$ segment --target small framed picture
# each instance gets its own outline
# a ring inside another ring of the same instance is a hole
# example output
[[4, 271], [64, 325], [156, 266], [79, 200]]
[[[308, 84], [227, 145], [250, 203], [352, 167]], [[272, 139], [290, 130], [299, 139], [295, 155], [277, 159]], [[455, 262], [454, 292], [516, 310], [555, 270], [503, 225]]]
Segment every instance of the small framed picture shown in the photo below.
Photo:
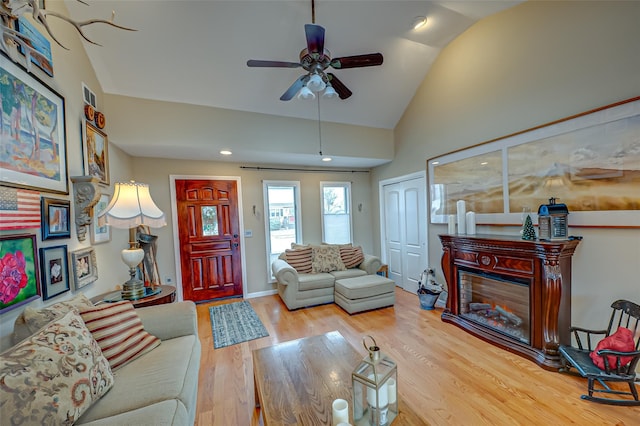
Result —
[[75, 289], [79, 289], [87, 285], [92, 283], [98, 279], [98, 271], [95, 251], [92, 247], [78, 250], [71, 253], [71, 261], [75, 286]]
[[68, 264], [68, 254], [66, 245], [52, 247], [40, 248], [40, 259], [43, 300], [47, 300], [70, 290]]
[[36, 234], [25, 234], [23, 235], [0, 235], [0, 257], [2, 265], [2, 279], [0, 283], [0, 315], [39, 298], [41, 293], [37, 263]]
[[47, 240], [61, 238], [70, 238], [70, 201], [48, 198], [43, 197], [41, 201], [41, 222], [42, 241]]
[[98, 244], [107, 242], [111, 240], [111, 230], [109, 225], [105, 224], [100, 225], [98, 218], [99, 214], [106, 208], [109, 202], [110, 198], [109, 194], [102, 194], [98, 202], [93, 209], [93, 216], [90, 235], [92, 244]]
[[83, 133], [84, 172], [84, 174], [99, 178], [99, 183], [106, 185], [110, 184], [109, 173], [108, 146], [108, 140], [107, 135], [94, 126], [89, 121], [85, 120], [82, 127]]

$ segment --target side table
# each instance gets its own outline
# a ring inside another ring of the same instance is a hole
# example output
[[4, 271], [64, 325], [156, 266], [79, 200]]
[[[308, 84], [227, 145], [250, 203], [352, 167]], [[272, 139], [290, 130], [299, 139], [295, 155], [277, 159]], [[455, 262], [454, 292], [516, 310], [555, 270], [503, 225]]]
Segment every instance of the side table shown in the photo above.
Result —
[[[155, 288], [160, 291], [148, 296], [134, 300], [130, 300], [135, 308], [159, 305], [161, 304], [172, 303], [175, 301], [176, 293], [176, 286], [160, 285]], [[106, 303], [119, 301], [124, 299], [119, 297], [120, 291], [115, 291], [102, 294], [94, 297], [90, 299], [92, 303]]]

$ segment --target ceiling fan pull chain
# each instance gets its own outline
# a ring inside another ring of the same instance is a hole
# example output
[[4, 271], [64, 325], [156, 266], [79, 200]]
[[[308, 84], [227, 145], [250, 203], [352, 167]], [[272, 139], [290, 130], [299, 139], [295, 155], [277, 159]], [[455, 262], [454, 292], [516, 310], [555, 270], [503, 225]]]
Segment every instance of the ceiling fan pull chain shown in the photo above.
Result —
[[320, 96], [317, 97], [318, 111], [318, 123], [319, 143], [319, 148], [320, 150], [319, 153], [321, 157], [323, 155], [322, 148], [321, 125], [320, 112]]

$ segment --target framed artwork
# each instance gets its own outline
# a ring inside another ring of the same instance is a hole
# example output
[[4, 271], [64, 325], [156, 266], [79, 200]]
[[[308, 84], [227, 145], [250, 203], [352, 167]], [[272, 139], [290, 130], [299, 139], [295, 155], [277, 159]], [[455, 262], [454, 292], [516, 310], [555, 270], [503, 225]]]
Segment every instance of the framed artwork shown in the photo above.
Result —
[[42, 241], [47, 240], [61, 238], [70, 238], [70, 201], [66, 200], [62, 200], [43, 197], [41, 200], [41, 212], [42, 224], [41, 228], [42, 234]]
[[[53, 68], [50, 42], [43, 34], [38, 31], [34, 25], [30, 23], [25, 17], [19, 17], [16, 21], [16, 31], [29, 38], [31, 47], [41, 55], [31, 54], [31, 62], [35, 64], [47, 74], [53, 78]], [[24, 48], [18, 45], [18, 49], [21, 54], [25, 54]]]
[[87, 285], [92, 283], [98, 279], [98, 274], [95, 250], [92, 248], [86, 248], [75, 251], [71, 253], [71, 261], [75, 286], [77, 290]]
[[559, 203], [566, 204], [569, 211], [569, 226], [631, 228], [640, 228], [640, 117], [640, 96], [586, 112], [432, 159], [427, 162], [429, 185], [431, 223], [446, 223], [448, 215], [456, 215], [456, 202], [464, 199], [467, 211], [475, 211], [477, 224], [500, 225], [522, 225], [522, 211], [533, 211], [532, 218], [536, 222], [536, 213], [540, 205], [548, 204], [551, 197], [557, 198]]
[[0, 179], [4, 185], [29, 189], [36, 189], [54, 193], [68, 194], [67, 148], [66, 143], [65, 116], [65, 105], [64, 98], [2, 54], [0, 54], [0, 93], [4, 110], [1, 116], [3, 130], [0, 134], [0, 144], [3, 148], [0, 152]]
[[40, 260], [42, 287], [43, 300], [47, 300], [70, 290], [68, 267], [68, 254], [66, 245], [52, 247], [40, 248]]
[[1, 276], [0, 285], [0, 314], [23, 305], [40, 297], [40, 287], [36, 256], [36, 234], [25, 234], [23, 235], [14, 235], [0, 236], [0, 271]]
[[91, 225], [90, 236], [92, 244], [98, 244], [110, 241], [111, 239], [111, 229], [109, 225], [105, 224], [99, 224], [98, 215], [106, 208], [108, 204], [110, 199], [110, 195], [106, 194], [101, 194], [100, 198], [98, 202], [93, 209], [93, 217]]
[[107, 135], [94, 126], [88, 121], [84, 119], [83, 132], [84, 174], [98, 178], [100, 183], [105, 185], [109, 185], [108, 139]]

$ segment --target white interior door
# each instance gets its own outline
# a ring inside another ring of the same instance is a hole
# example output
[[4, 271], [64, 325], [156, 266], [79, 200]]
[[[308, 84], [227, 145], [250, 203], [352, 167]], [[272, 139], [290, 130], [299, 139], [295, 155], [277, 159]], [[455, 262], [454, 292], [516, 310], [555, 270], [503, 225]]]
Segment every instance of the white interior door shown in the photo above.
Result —
[[425, 181], [423, 177], [383, 185], [383, 195], [385, 234], [385, 256], [389, 272], [389, 278], [395, 281], [397, 285], [410, 292], [416, 292], [418, 288], [418, 282], [421, 272], [427, 267], [426, 260], [426, 206]]

